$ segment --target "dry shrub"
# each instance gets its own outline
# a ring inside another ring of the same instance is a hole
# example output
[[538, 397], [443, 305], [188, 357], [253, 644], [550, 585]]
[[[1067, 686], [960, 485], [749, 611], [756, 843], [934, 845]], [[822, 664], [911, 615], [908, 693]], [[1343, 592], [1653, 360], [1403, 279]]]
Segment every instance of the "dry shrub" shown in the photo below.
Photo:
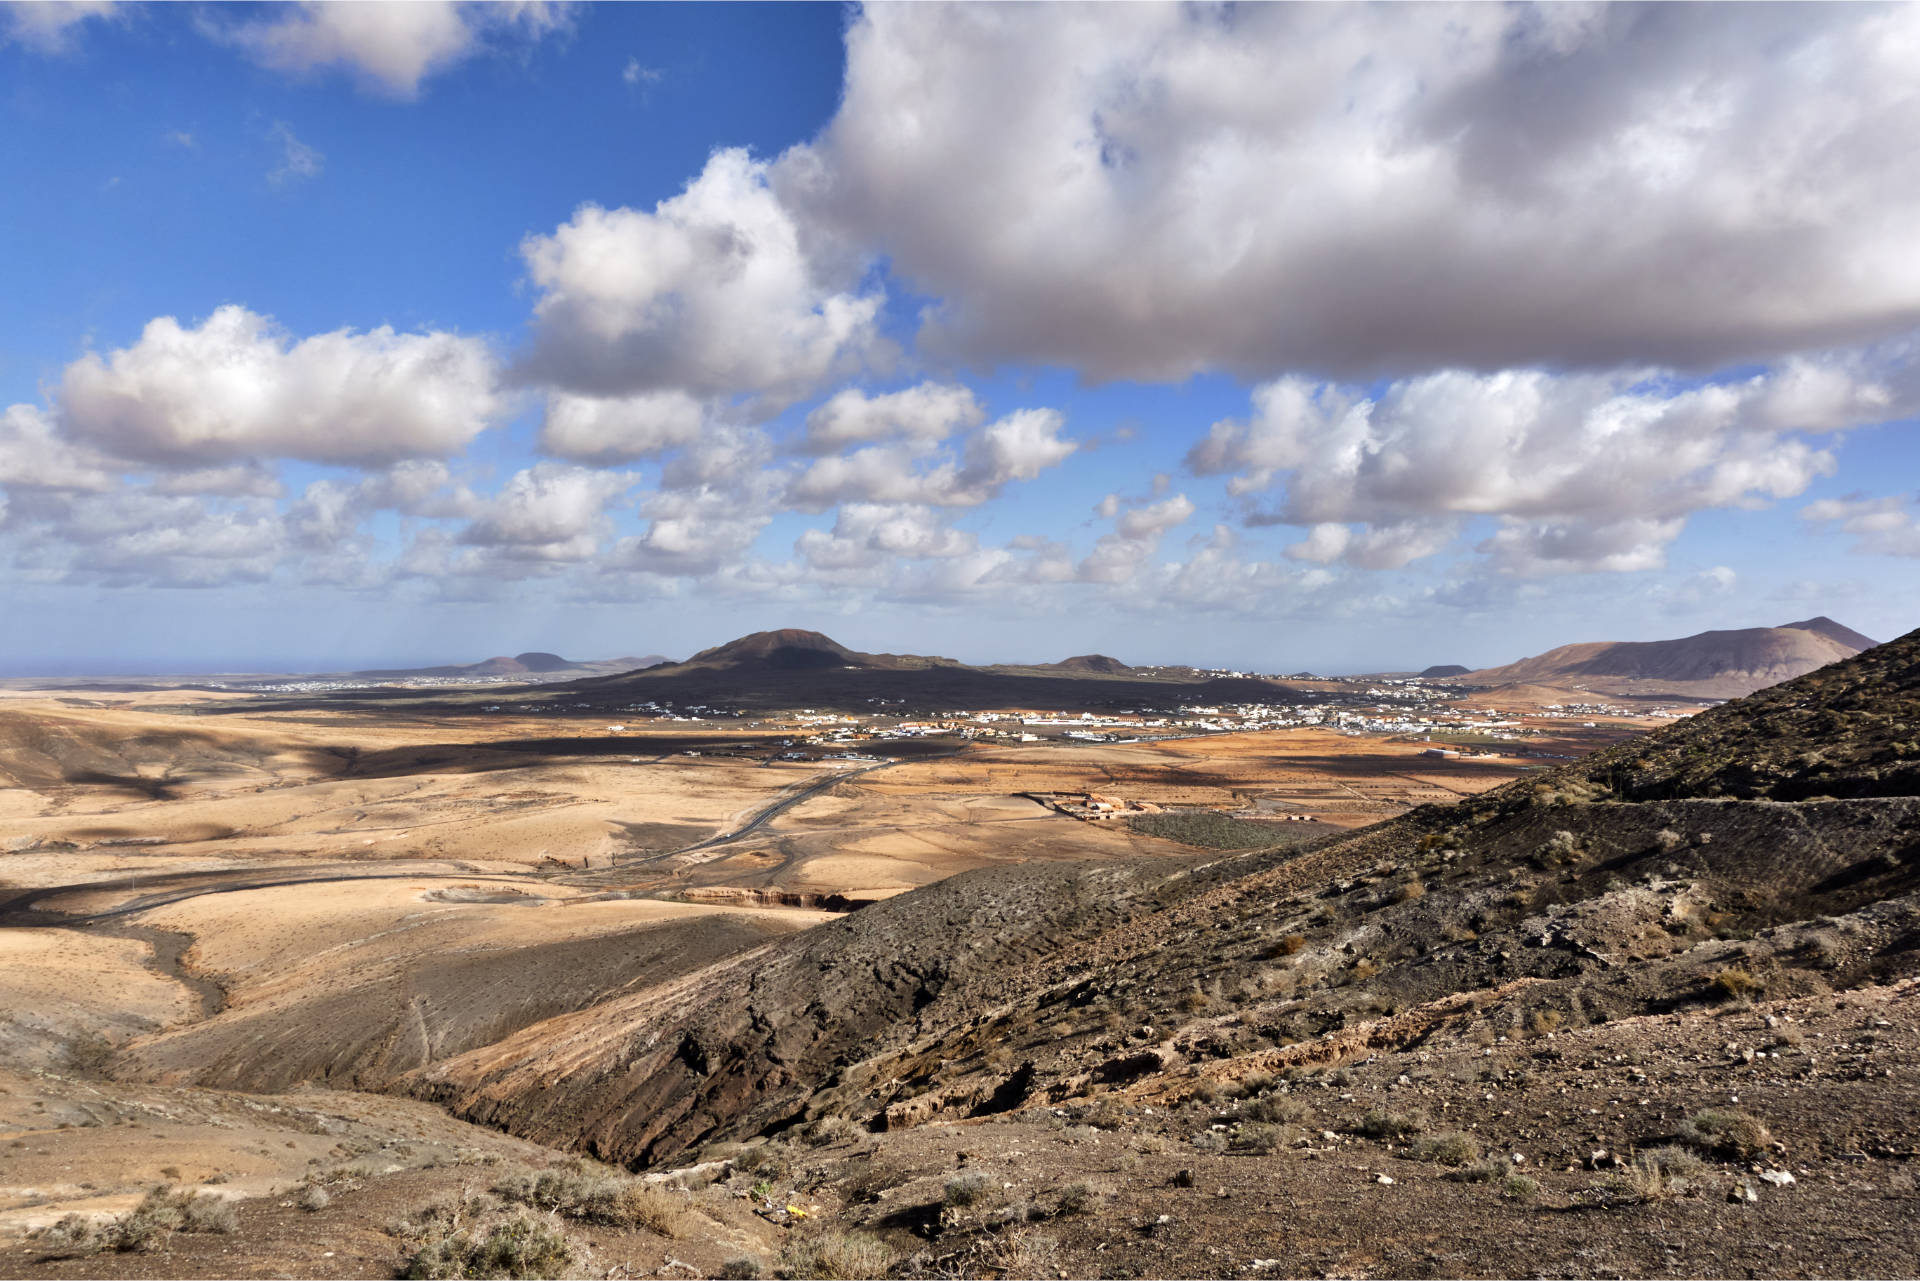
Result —
[[1680, 1137], [1689, 1145], [1709, 1153], [1737, 1159], [1749, 1159], [1766, 1151], [1772, 1143], [1772, 1136], [1764, 1124], [1749, 1114], [1735, 1109], [1705, 1109], [1694, 1114], [1680, 1128]]
[[1230, 1137], [1230, 1146], [1233, 1150], [1261, 1154], [1269, 1154], [1290, 1145], [1300, 1134], [1299, 1128], [1288, 1125], [1249, 1122], [1236, 1127]]
[[1060, 1215], [1076, 1215], [1090, 1213], [1098, 1204], [1102, 1195], [1099, 1189], [1087, 1182], [1076, 1182], [1061, 1188], [1055, 1212]]
[[515, 1208], [503, 1217], [468, 1227], [460, 1227], [421, 1242], [405, 1265], [404, 1277], [424, 1279], [469, 1278], [558, 1278], [576, 1274], [588, 1258], [587, 1246], [566, 1232], [552, 1216]]
[[92, 1218], [76, 1213], [69, 1213], [54, 1224], [32, 1235], [32, 1239], [39, 1248], [51, 1257], [62, 1258], [89, 1255], [107, 1247], [111, 1231]]
[[949, 1178], [945, 1184], [942, 1204], [948, 1207], [964, 1207], [982, 1203], [990, 1199], [1001, 1190], [999, 1184], [982, 1171], [967, 1171]]
[[1393, 895], [1395, 903], [1403, 903], [1423, 897], [1427, 891], [1425, 886], [1421, 881], [1415, 880], [1404, 883], [1397, 888]]
[[1638, 1152], [1631, 1164], [1609, 1181], [1608, 1190], [1639, 1202], [1650, 1202], [1668, 1199], [1696, 1189], [1698, 1176], [1705, 1167], [1698, 1157], [1683, 1148], [1665, 1146]]
[[1414, 1143], [1412, 1155], [1418, 1160], [1454, 1167], [1465, 1167], [1478, 1160], [1481, 1154], [1478, 1142], [1470, 1136], [1458, 1131], [1422, 1137]]
[[1377, 975], [1380, 971], [1379, 965], [1369, 959], [1363, 958], [1354, 963], [1350, 972], [1353, 979], [1357, 981], [1364, 981]]
[[1250, 1101], [1242, 1110], [1246, 1117], [1254, 1121], [1270, 1123], [1296, 1123], [1302, 1121], [1308, 1112], [1306, 1106], [1298, 1100], [1286, 1095], [1268, 1095]]
[[181, 1204], [181, 1231], [192, 1233], [231, 1234], [239, 1228], [236, 1204], [227, 1198], [204, 1194], [195, 1194], [187, 1197]]
[[1449, 1171], [1444, 1177], [1451, 1181], [1473, 1183], [1495, 1183], [1504, 1180], [1512, 1171], [1512, 1166], [1505, 1158], [1489, 1157]]
[[304, 1186], [296, 1199], [296, 1203], [301, 1209], [311, 1212], [316, 1212], [327, 1208], [331, 1204], [332, 1196], [324, 1187], [317, 1183], [309, 1182]]
[[1750, 998], [1764, 989], [1764, 984], [1749, 971], [1739, 967], [1727, 967], [1716, 972], [1709, 981], [1709, 988], [1718, 997], [1725, 1000], [1736, 1000]]
[[782, 1248], [776, 1268], [776, 1276], [793, 1281], [867, 1281], [886, 1276], [896, 1259], [895, 1251], [877, 1238], [867, 1234], [820, 1230], [791, 1236]]
[[1001, 1277], [1020, 1278], [1052, 1276], [1057, 1270], [1059, 1245], [1054, 1238], [1023, 1229], [1014, 1229], [999, 1234], [983, 1243], [980, 1249], [981, 1260], [987, 1269]]
[[1425, 1128], [1428, 1122], [1425, 1116], [1417, 1111], [1395, 1112], [1382, 1109], [1373, 1109], [1364, 1115], [1354, 1126], [1355, 1131], [1366, 1137], [1378, 1140], [1407, 1138]]
[[1538, 1181], [1527, 1175], [1514, 1172], [1508, 1174], [1501, 1180], [1500, 1187], [1502, 1195], [1510, 1199], [1526, 1202], [1531, 1202], [1540, 1195], [1541, 1187]]
[[1283, 936], [1274, 943], [1269, 950], [1269, 957], [1276, 958], [1294, 955], [1305, 948], [1307, 941], [1304, 935], [1294, 933]]
[[179, 1227], [182, 1217], [180, 1201], [167, 1187], [156, 1187], [150, 1191], [132, 1211], [116, 1220], [111, 1228], [112, 1248], [122, 1252], [144, 1252], [159, 1248], [169, 1234]]
[[537, 1172], [523, 1171], [506, 1177], [495, 1184], [494, 1192], [509, 1201], [551, 1211], [568, 1218], [617, 1227], [641, 1227], [663, 1236], [675, 1237], [688, 1211], [684, 1199], [673, 1193], [611, 1170], [581, 1160]]
[[754, 1255], [742, 1254], [729, 1257], [721, 1263], [715, 1274], [717, 1281], [757, 1281], [765, 1274], [765, 1264], [761, 1259]]

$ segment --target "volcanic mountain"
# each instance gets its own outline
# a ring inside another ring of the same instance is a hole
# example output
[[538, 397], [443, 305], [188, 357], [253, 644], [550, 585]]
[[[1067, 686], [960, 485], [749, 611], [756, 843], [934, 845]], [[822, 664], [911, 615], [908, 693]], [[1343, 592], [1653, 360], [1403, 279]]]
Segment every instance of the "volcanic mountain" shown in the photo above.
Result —
[[888, 657], [856, 653], [819, 632], [799, 629], [781, 629], [754, 633], [699, 652], [678, 666], [685, 668], [737, 669], [768, 669], [778, 671], [802, 671], [835, 668], [863, 668], [892, 666], [884, 660]]
[[927, 708], [1034, 706], [1084, 709], [1157, 707], [1185, 701], [1273, 701], [1285, 692], [1261, 680], [1213, 678], [1189, 669], [1165, 669], [1149, 674], [1105, 655], [1089, 654], [1050, 664], [974, 666], [941, 656], [860, 652], [811, 629], [781, 629], [754, 633], [697, 653], [687, 660], [572, 684], [585, 700], [669, 699], [678, 702], [722, 702], [738, 706], [787, 707], [802, 704], [863, 710], [875, 701]]
[[1592, 642], [1567, 645], [1502, 666], [1465, 673], [1462, 681], [1483, 686], [1522, 684], [1569, 687], [1620, 695], [1676, 695], [1710, 699], [1739, 697], [1853, 656], [1877, 643], [1823, 616], [1775, 627], [1709, 631], [1679, 639], [1649, 642]]
[[1071, 657], [1057, 663], [1042, 665], [1045, 669], [1062, 671], [1081, 672], [1105, 675], [1128, 675], [1134, 670], [1119, 660], [1105, 655], [1090, 654]]

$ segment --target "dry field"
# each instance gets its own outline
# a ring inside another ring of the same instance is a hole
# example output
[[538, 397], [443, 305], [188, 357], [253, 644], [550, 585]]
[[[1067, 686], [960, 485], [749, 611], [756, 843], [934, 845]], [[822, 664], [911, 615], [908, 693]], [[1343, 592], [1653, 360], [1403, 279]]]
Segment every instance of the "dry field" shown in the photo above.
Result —
[[[77, 1212], [122, 1213], [158, 1180], [244, 1197], [283, 1196], [317, 1170], [419, 1174], [542, 1152], [451, 1120], [431, 1107], [358, 1094], [629, 992], [645, 992], [831, 918], [844, 901], [881, 899], [975, 868], [1018, 862], [1140, 859], [1195, 852], [1116, 823], [1079, 822], [1024, 793], [1093, 791], [1163, 806], [1215, 808], [1253, 817], [1305, 812], [1340, 829], [1493, 787], [1526, 768], [1519, 760], [1431, 760], [1414, 744], [1303, 730], [1136, 744], [929, 745], [873, 771], [840, 762], [779, 761], [774, 730], [676, 726], [609, 734], [605, 717], [266, 710], [248, 696], [169, 690], [112, 694], [0, 691], [0, 1137], [0, 1242]], [[292, 1092], [280, 1098], [226, 1091], [242, 1085]]]

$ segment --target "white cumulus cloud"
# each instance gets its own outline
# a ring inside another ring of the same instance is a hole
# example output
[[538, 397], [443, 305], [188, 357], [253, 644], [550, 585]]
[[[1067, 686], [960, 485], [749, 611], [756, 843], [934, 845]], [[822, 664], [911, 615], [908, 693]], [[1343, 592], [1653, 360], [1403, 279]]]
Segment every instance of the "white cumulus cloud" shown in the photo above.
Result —
[[940, 442], [956, 431], [976, 427], [985, 416], [971, 389], [958, 385], [925, 383], [895, 392], [871, 395], [856, 388], [843, 389], [807, 415], [801, 450], [817, 454], [834, 453], [849, 446], [894, 439], [921, 444]]
[[767, 183], [767, 166], [738, 149], [718, 151], [682, 193], [647, 211], [586, 205], [550, 235], [528, 237], [521, 250], [536, 289], [533, 345], [523, 370], [529, 379], [603, 397], [674, 388], [702, 398], [755, 395], [780, 404], [805, 394], [825, 378], [857, 363], [874, 341], [880, 293], [854, 293], [858, 283], [814, 254], [790, 212]]
[[223, 29], [220, 34], [264, 67], [303, 75], [330, 68], [346, 69], [379, 93], [401, 98], [414, 98], [424, 80], [464, 60], [495, 40], [507, 43], [530, 43], [569, 25], [568, 5], [536, 3], [468, 3], [455, 0], [356, 0], [352, 3], [314, 2], [272, 7], [268, 17]]
[[557, 392], [548, 395], [539, 440], [543, 452], [575, 461], [604, 464], [622, 464], [658, 455], [699, 441], [709, 420], [706, 404], [682, 391], [669, 389], [620, 397], [596, 397]]
[[1064, 364], [1097, 378], [1177, 379], [1207, 369], [1268, 378], [1292, 368], [1371, 377], [1422, 368], [1591, 367], [1654, 363], [1696, 368], [1887, 337], [1920, 325], [1920, 259], [1909, 251], [1920, 168], [1907, 162], [1920, 119], [1912, 78], [1920, 15], [1914, 6], [920, 4], [865, 6], [849, 29], [843, 104], [822, 137], [782, 158], [779, 188], [825, 234], [858, 242], [935, 301], [922, 341], [974, 363]]
[[384, 326], [362, 333], [346, 329], [298, 339], [241, 306], [227, 304], [195, 329], [163, 316], [148, 323], [136, 344], [106, 354], [90, 353], [68, 366], [54, 396], [60, 422], [70, 437], [130, 459], [174, 465], [193, 465], [255, 457], [277, 457], [365, 465], [457, 453], [505, 411], [495, 385], [495, 361], [483, 341], [447, 333], [398, 333]]
[[1283, 485], [1284, 501], [1251, 517], [1253, 524], [1291, 523], [1313, 527], [1288, 553], [1298, 559], [1391, 569], [1441, 550], [1470, 516], [1499, 516], [1503, 527], [1480, 548], [1514, 571], [1655, 568], [1691, 512], [1791, 497], [1836, 466], [1831, 452], [1805, 438], [1883, 420], [1899, 411], [1912, 392], [1847, 362], [1796, 358], [1759, 374], [1721, 383], [1685, 384], [1660, 373], [1556, 374], [1531, 369], [1484, 374], [1448, 370], [1390, 383], [1378, 392], [1291, 375], [1255, 388], [1250, 419], [1217, 423], [1187, 454], [1196, 474], [1230, 474], [1229, 491], [1245, 496]]
[[632, 485], [631, 476], [547, 461], [516, 473], [498, 493], [480, 501], [474, 520], [458, 536], [462, 544], [486, 549], [508, 560], [574, 564], [591, 559], [613, 527], [605, 509]]

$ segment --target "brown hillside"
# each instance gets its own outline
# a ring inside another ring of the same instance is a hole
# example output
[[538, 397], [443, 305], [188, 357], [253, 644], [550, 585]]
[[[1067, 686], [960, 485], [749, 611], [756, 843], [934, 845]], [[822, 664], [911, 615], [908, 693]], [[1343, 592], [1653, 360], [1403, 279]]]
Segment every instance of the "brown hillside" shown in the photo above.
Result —
[[1650, 642], [1590, 642], [1567, 645], [1507, 665], [1470, 672], [1462, 679], [1481, 685], [1533, 684], [1578, 686], [1607, 693], [1671, 693], [1707, 698], [1739, 697], [1849, 657], [1872, 645], [1872, 641], [1827, 619], [1819, 618], [1788, 626], [1704, 632], [1687, 638]]

